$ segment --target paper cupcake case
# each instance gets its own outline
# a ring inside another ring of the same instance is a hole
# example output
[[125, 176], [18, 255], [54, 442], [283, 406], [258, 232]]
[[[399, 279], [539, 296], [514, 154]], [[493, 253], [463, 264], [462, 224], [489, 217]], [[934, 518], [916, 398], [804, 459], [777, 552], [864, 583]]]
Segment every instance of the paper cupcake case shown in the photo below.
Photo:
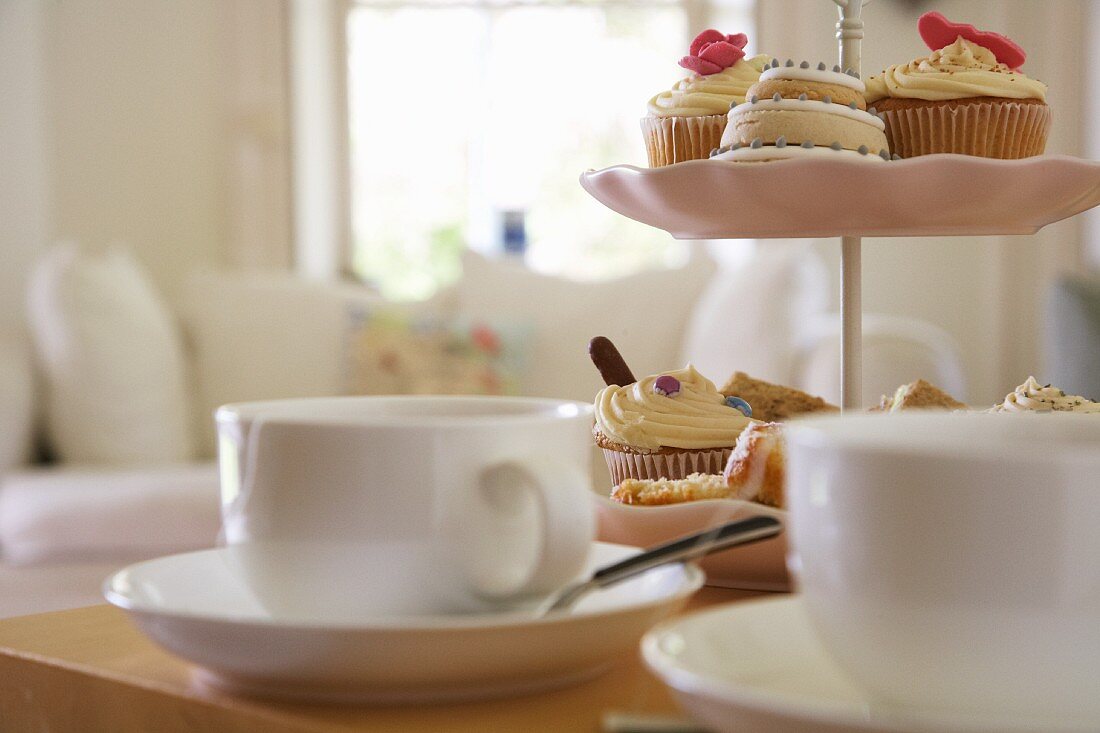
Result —
[[604, 448], [603, 453], [612, 477], [613, 484], [617, 485], [627, 478], [642, 479], [656, 479], [663, 478], [673, 480], [682, 479], [693, 473], [721, 474], [732, 452], [731, 448], [703, 450], [686, 450], [669, 453], [635, 454]]
[[641, 119], [641, 127], [645, 138], [650, 168], [654, 168], [690, 160], [707, 159], [711, 151], [720, 146], [723, 133], [727, 123], [727, 116], [723, 114], [695, 117], [647, 117]]
[[879, 112], [885, 123], [891, 151], [905, 158], [938, 153], [951, 153], [1003, 159], [1019, 159], [1043, 154], [1051, 123], [1051, 111], [1047, 105], [1006, 102], [994, 102], [907, 108]]

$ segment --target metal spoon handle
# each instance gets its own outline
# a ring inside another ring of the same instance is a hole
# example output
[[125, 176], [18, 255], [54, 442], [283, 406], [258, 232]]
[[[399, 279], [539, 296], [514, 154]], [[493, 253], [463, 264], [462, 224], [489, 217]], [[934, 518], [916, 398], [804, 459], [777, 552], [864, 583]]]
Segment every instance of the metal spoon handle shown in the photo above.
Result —
[[677, 539], [650, 549], [598, 570], [589, 580], [566, 589], [546, 610], [551, 611], [567, 608], [589, 591], [608, 586], [661, 565], [676, 562], [685, 562], [718, 551], [774, 537], [782, 531], [782, 523], [772, 517], [760, 515], [732, 522]]
[[596, 571], [590, 580], [598, 587], [603, 587], [663, 564], [674, 562], [685, 562], [717, 551], [774, 537], [782, 531], [782, 524], [775, 518], [768, 516], [754, 516], [747, 519], [732, 522], [663, 544]]

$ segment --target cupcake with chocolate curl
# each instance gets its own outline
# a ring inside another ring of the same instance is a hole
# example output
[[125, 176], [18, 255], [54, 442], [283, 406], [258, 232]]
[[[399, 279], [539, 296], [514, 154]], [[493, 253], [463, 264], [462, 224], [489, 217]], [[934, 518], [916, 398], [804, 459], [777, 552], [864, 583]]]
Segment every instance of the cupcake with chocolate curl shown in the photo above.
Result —
[[625, 386], [610, 385], [601, 390], [595, 401], [595, 441], [603, 451], [615, 485], [626, 479], [681, 479], [693, 473], [721, 474], [742, 430], [754, 421], [726, 399], [713, 384], [689, 364], [684, 369], [645, 377]]

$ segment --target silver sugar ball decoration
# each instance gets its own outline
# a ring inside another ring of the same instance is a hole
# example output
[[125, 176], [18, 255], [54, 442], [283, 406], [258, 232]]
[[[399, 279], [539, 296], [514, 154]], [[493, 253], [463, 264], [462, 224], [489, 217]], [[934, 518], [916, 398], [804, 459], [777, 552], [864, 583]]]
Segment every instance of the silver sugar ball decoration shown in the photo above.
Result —
[[817, 70], [821, 71], [825, 71], [826, 70], [826, 66], [824, 62], [819, 62], [817, 66]]
[[814, 142], [811, 140], [805, 140], [801, 145], [802, 148], [806, 149], [810, 149], [814, 148]]
[[782, 95], [778, 92], [777, 92], [773, 95], [772, 100], [778, 102], [782, 100]]
[[831, 70], [835, 73], [840, 73], [841, 69], [839, 65], [834, 65]]
[[720, 153], [720, 148], [715, 148], [710, 151], [708, 158], [709, 157], [714, 157]]
[[757, 149], [763, 147], [763, 140], [759, 137], [757, 137], [752, 140], [750, 147], [753, 149]]
[[775, 140], [775, 147], [780, 148], [786, 147], [787, 141], [784, 136], [780, 136]]
[[885, 161], [890, 161], [890, 155], [886, 149], [880, 149], [879, 156]]
[[832, 99], [831, 95], [826, 95], [822, 98], [822, 102], [827, 103], [825, 104], [830, 104], [832, 103]]
[[749, 101], [751, 104], [755, 104], [759, 101], [758, 96], [754, 94], [750, 96]]
[[786, 61], [785, 66], [788, 67], [792, 67], [795, 65], [794, 64], [793, 60], [788, 58]]
[[868, 109], [869, 113], [873, 115], [877, 115], [877, 109], [873, 106]]
[[808, 98], [806, 93], [801, 93], [798, 98], [799, 101], [807, 101]]
[[802, 69], [808, 69], [810, 64], [806, 61], [804, 61], [800, 63], [799, 67]]
[[839, 141], [835, 141], [829, 146], [832, 150], [837, 151], [841, 151], [843, 148], [841, 144]]
[[895, 153], [891, 155], [891, 160], [901, 160], [901, 156]]
[[866, 155], [869, 153], [869, 149], [867, 145], [860, 145], [858, 149], [857, 148], [857, 152], [862, 155]]

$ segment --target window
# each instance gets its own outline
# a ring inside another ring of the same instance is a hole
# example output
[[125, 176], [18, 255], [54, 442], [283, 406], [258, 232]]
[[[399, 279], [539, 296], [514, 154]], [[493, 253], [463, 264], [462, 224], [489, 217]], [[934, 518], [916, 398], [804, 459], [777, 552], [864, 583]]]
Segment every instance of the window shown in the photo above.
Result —
[[[691, 35], [711, 23], [732, 32], [750, 31], [750, 0], [731, 0], [712, 7], [688, 0], [648, 0], [643, 2], [442, 0], [411, 2], [356, 1], [348, 13], [348, 96], [351, 158], [352, 270], [393, 298], [420, 298], [457, 277], [461, 248], [521, 251], [534, 269], [584, 278], [603, 278], [684, 257], [683, 247], [667, 234], [616, 215], [589, 198], [577, 182], [582, 170], [624, 162], [645, 165], [645, 152], [637, 122], [650, 96], [678, 79], [677, 59], [684, 54]], [[706, 17], [695, 17], [699, 7], [709, 8]]]

